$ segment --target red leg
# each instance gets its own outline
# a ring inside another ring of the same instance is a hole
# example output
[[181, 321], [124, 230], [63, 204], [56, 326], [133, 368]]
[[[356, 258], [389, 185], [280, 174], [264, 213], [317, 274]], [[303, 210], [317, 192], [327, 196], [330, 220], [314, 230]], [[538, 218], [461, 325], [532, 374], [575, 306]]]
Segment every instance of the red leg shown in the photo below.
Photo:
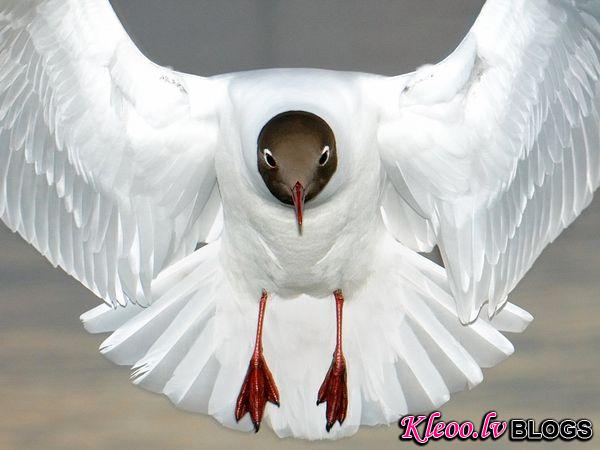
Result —
[[267, 299], [267, 292], [263, 290], [260, 302], [255, 345], [254, 349], [245, 378], [239, 393], [236, 405], [235, 414], [236, 421], [238, 421], [248, 413], [249, 413], [256, 432], [258, 432], [267, 401], [279, 406], [279, 394], [271, 373], [267, 365], [263, 355], [262, 342], [262, 333], [263, 323]]
[[328, 433], [337, 420], [341, 426], [346, 417], [348, 401], [346, 364], [342, 348], [342, 317], [344, 298], [341, 290], [336, 290], [334, 293], [336, 304], [336, 314], [337, 330], [336, 345], [332, 363], [319, 390], [317, 402], [317, 405], [326, 402], [326, 429]]

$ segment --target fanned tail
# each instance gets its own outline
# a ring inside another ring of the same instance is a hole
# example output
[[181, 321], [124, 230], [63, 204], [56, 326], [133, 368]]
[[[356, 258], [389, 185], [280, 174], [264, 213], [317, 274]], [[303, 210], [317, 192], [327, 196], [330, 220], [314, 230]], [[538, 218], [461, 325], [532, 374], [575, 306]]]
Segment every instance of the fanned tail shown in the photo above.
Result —
[[[267, 405], [264, 420], [278, 435], [309, 439], [331, 439], [355, 433], [360, 425], [376, 425], [394, 423], [404, 414], [431, 411], [449, 400], [451, 393], [474, 387], [483, 380], [481, 368], [493, 367], [513, 352], [513, 346], [499, 331], [519, 332], [524, 330], [533, 317], [509, 302], [492, 320], [481, 318], [467, 326], [460, 324], [449, 289], [444, 269], [393, 241], [384, 241], [373, 273], [359, 290], [345, 292], [344, 346], [348, 369], [348, 415], [342, 426], [335, 425], [328, 434], [325, 429], [325, 407], [315, 405], [318, 390], [329, 365], [335, 342], [335, 307], [332, 297], [316, 298], [304, 295], [289, 300], [272, 294], [264, 326], [264, 352], [280, 392], [281, 406]], [[89, 332], [114, 332], [101, 346], [101, 352], [115, 363], [133, 366], [132, 380], [135, 384], [155, 392], [164, 393], [176, 406], [190, 411], [209, 414], [228, 427], [249, 431], [254, 428], [248, 416], [237, 423], [234, 416], [235, 403], [252, 351], [258, 296], [234, 292], [223, 273], [218, 257], [219, 243], [204, 247], [167, 270], [156, 281], [152, 291], [159, 293], [157, 300], [147, 309], [132, 306], [114, 310], [104, 304], [81, 316]]]

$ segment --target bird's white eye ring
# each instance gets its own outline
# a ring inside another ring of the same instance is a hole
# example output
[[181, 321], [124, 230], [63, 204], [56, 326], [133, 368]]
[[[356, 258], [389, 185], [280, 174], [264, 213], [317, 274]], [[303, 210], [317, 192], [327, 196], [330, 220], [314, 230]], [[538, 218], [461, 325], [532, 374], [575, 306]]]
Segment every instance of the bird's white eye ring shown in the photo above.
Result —
[[330, 156], [330, 148], [329, 146], [325, 146], [320, 156], [319, 161], [319, 165], [322, 166], [326, 165], [329, 160]]
[[267, 165], [272, 168], [276, 168], [277, 166], [276, 160], [273, 156], [272, 152], [268, 149], [264, 149], [263, 152], [263, 158]]

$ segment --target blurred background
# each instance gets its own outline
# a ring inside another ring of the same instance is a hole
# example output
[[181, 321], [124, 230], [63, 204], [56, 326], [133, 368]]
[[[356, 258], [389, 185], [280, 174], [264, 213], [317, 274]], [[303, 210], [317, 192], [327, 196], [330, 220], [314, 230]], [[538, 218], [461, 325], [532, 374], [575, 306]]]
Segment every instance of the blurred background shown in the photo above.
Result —
[[[140, 390], [128, 382], [128, 370], [110, 364], [96, 351], [104, 336], [85, 334], [78, 316], [99, 303], [98, 299], [59, 269], [54, 269], [32, 248], [0, 224], [0, 449], [231, 449], [369, 448], [392, 449], [415, 445], [398, 441], [398, 427], [364, 428], [354, 437], [333, 443], [310, 443], [279, 439], [265, 426], [258, 435], [244, 434], [223, 428], [211, 418], [178, 411], [163, 397]], [[456, 47], [474, 21], [484, 1], [476, 0], [213, 0], [111, 0], [115, 10], [138, 45], [153, 61], [182, 71], [205, 75], [268, 67], [314, 67], [399, 74], [444, 57]], [[485, 372], [485, 381], [471, 392], [457, 394], [442, 410], [445, 420], [479, 420], [489, 410], [498, 411], [500, 418], [590, 418], [600, 427], [600, 328], [597, 323], [600, 311], [600, 197], [545, 252], [511, 296], [511, 301], [530, 311], [536, 319], [524, 334], [510, 336], [517, 353], [499, 366]], [[511, 443], [505, 438], [497, 442], [433, 443], [432, 448], [455, 446], [463, 447], [522, 448], [524, 443]], [[554, 442], [541, 444], [543, 448], [600, 448], [594, 440], [586, 444]]]

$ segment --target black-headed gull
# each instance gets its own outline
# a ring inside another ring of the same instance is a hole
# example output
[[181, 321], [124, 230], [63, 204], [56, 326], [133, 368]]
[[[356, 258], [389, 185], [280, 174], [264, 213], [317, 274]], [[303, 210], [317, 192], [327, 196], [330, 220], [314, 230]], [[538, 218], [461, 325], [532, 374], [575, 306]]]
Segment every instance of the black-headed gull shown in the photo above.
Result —
[[[390, 424], [404, 414], [436, 409], [454, 393], [482, 382], [481, 367], [492, 367], [514, 351], [500, 331], [522, 332], [532, 317], [506, 298], [540, 253], [589, 203], [600, 181], [600, 2], [596, 0], [489, 0], [460, 47], [442, 62], [398, 77], [306, 69], [273, 69], [203, 78], [175, 72], [148, 62], [127, 36], [107, 0], [0, 0], [0, 214], [4, 223], [107, 302], [81, 317], [90, 332], [113, 332], [100, 349], [112, 362], [133, 366], [133, 383], [166, 395], [182, 409], [210, 414], [226, 426], [251, 431], [266, 422], [279, 435], [310, 439], [335, 438], [355, 433], [360, 425]], [[418, 253], [439, 246], [446, 268], [441, 268]]]

